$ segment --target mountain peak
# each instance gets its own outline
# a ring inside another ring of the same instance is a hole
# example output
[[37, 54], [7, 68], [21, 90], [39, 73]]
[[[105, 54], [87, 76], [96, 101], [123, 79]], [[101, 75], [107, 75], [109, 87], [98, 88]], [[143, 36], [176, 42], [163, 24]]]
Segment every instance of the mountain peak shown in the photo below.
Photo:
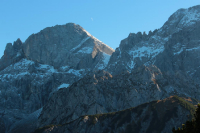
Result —
[[13, 44], [13, 49], [16, 51], [20, 50], [22, 47], [22, 42], [19, 37]]
[[[84, 130], [87, 128], [68, 126], [74, 129], [83, 129], [84, 131], [93, 132], [98, 131], [96, 127], [104, 128], [107, 122], [109, 129], [115, 132], [114, 127], [120, 127], [119, 132], [127, 132], [120, 130], [125, 127], [129, 127], [138, 131], [142, 128], [141, 132], [153, 132], [163, 120], [164, 125], [156, 132], [171, 132], [171, 126], [181, 122], [183, 117], [190, 113], [183, 105], [188, 105], [182, 100], [171, 95], [176, 95], [188, 98], [190, 102], [192, 98], [200, 99], [199, 85], [200, 73], [200, 62], [198, 62], [200, 55], [200, 36], [199, 5], [191, 8], [179, 10], [170, 17], [163, 27], [148, 34], [139, 32], [135, 34], [131, 33], [127, 38], [122, 41], [119, 47], [115, 51], [102, 42], [97, 39], [79, 25], [72, 23], [45, 28], [38, 33], [31, 35], [23, 44], [19, 38], [12, 44], [7, 44], [4, 54], [0, 61], [0, 94], [1, 106], [0, 113], [3, 111], [2, 120], [6, 120], [4, 125], [8, 128], [6, 132], [17, 132], [17, 129], [30, 132], [36, 127], [36, 122], [40, 126], [55, 124], [69, 124], [74, 122], [82, 116], [99, 114], [120, 111], [118, 114], [122, 113], [124, 109], [134, 107], [138, 109], [130, 113], [130, 108], [121, 117], [115, 116], [107, 121], [101, 126], [96, 125], [94, 131]], [[128, 123], [140, 126], [136, 129], [134, 125], [127, 126]], [[77, 124], [72, 124], [80, 126], [79, 119]], [[132, 121], [124, 121], [133, 118]], [[113, 126], [109, 123], [113, 120]], [[102, 120], [98, 118], [98, 123]], [[135, 107], [142, 104], [139, 108]], [[125, 117], [126, 114], [131, 114]]]
[[57, 68], [59, 68], [63, 66], [71, 66], [76, 69], [80, 69], [87, 68], [89, 69], [85, 62], [88, 62], [90, 67], [93, 67], [90, 69], [92, 69], [96, 66], [92, 65], [99, 62], [94, 60], [95, 58], [96, 60], [103, 59], [104, 57], [100, 58], [96, 58], [96, 57], [102, 55], [98, 53], [104, 53], [109, 55], [110, 56], [114, 51], [114, 50], [105, 44], [94, 37], [88, 32], [79, 25], [72, 23], [67, 23], [69, 24], [62, 25], [58, 25], [51, 27], [46, 28], [42, 30], [38, 33], [37, 34], [33, 34], [27, 39], [23, 45], [24, 52], [26, 57], [30, 60], [36, 61], [40, 63], [45, 64], [51, 65]]
[[182, 8], [178, 10], [170, 16], [168, 20], [159, 31], [160, 32], [163, 34], [163, 33], [168, 34], [166, 35], [172, 34], [188, 27], [193, 28], [195, 24], [199, 22], [200, 20], [200, 5], [196, 5], [198, 6], [195, 6], [185, 9]]

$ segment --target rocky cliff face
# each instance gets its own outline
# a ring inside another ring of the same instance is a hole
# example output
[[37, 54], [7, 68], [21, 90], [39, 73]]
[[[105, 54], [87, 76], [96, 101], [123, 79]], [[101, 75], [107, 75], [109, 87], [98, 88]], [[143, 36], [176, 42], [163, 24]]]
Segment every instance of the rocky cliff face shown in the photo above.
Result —
[[163, 26], [159, 29], [149, 33], [148, 35], [140, 32], [136, 34], [132, 33], [125, 39], [121, 41], [120, 45], [112, 55], [108, 65], [107, 70], [113, 74], [118, 74], [123, 71], [127, 70], [131, 72], [133, 68], [139, 66], [143, 65], [148, 66], [153, 64], [159, 68], [163, 72], [167, 72], [174, 73], [178, 71], [182, 71], [186, 73], [190, 76], [196, 79], [199, 79], [199, 67], [200, 65], [198, 61], [196, 61], [200, 56], [199, 54], [200, 44], [199, 40], [200, 36], [199, 30], [200, 24], [200, 6], [197, 6], [186, 9], [181, 9], [174, 13]]
[[20, 39], [16, 39], [18, 40], [14, 42], [12, 46], [12, 43], [8, 43], [6, 46], [4, 53], [5, 54], [1, 57], [0, 62], [0, 70], [2, 70], [8, 66], [19, 61], [20, 60], [24, 57], [24, 55], [22, 47], [22, 43]]
[[194, 97], [200, 100], [199, 93], [200, 95], [199, 86], [192, 81], [183, 75], [178, 74], [171, 76], [173, 75], [162, 74], [160, 70], [156, 66], [146, 67], [143, 66], [136, 69], [130, 73], [124, 73], [120, 75], [113, 76], [107, 72], [103, 71], [98, 71], [91, 75], [86, 76], [66, 89], [61, 89], [50, 98], [49, 102], [45, 105], [41, 114], [39, 120], [38, 126], [43, 126], [53, 124], [63, 124], [74, 120], [79, 117], [83, 115], [91, 115], [110, 112], [123, 110], [128, 108], [137, 106], [141, 104], [155, 100], [163, 99], [172, 95], [187, 96]]
[[190, 103], [179, 97], [175, 96], [171, 96], [171, 97], [161, 100], [151, 102], [140, 105], [134, 108], [132, 108], [118, 112], [115, 112], [103, 114], [90, 115], [82, 116], [78, 118], [71, 122], [58, 125], [50, 125], [39, 129], [35, 131], [35, 133], [39, 132], [44, 133], [55, 133], [59, 132], [68, 133], [73, 133], [77, 132], [82, 133], [89, 133], [93, 132], [98, 133], [122, 133], [120, 132], [128, 133], [132, 132], [143, 133], [143, 132], [148, 133], [170, 133], [173, 127], [179, 127], [182, 125], [182, 121], [190, 120], [196, 108]]
[[76, 69], [87, 69], [92, 70], [98, 67], [102, 66], [102, 70], [107, 64], [105, 64], [108, 62], [101, 62], [101, 60], [109, 60], [109, 56], [114, 52], [114, 50], [95, 38], [86, 31], [81, 27], [78, 25], [71, 23], [69, 23], [65, 25], [59, 25], [52, 27], [46, 28], [38, 33], [36, 34], [31, 35], [25, 42], [23, 46], [24, 52], [27, 59], [39, 62], [43, 64], [53, 65], [56, 69], [57, 68], [68, 66], [72, 67]]
[[[200, 64], [195, 59], [199, 58], [199, 45], [200, 32], [199, 34], [200, 17], [199, 12], [200, 6], [196, 6], [188, 9], [182, 9], [173, 14], [165, 24], [159, 29], [151, 32], [147, 35], [144, 33], [130, 34], [127, 39], [122, 40], [121, 44], [112, 55], [108, 64], [106, 70], [110, 72], [113, 76], [98, 76], [98, 74], [90, 75], [90, 78], [87, 76], [75, 83], [68, 89], [64, 89], [52, 96], [42, 113], [39, 119], [39, 125], [42, 126], [52, 124], [63, 124], [63, 122], [69, 122], [77, 118], [82, 115], [89, 114], [103, 113], [121, 110], [139, 105], [140, 104], [154, 100], [162, 99], [174, 94], [181, 96], [188, 96], [199, 99], [198, 93], [199, 95], [198, 71]], [[67, 97], [59, 97], [63, 94], [67, 94]], [[129, 75], [126, 71], [132, 72]], [[50, 117], [47, 115], [51, 114]]]
[[[173, 95], [184, 96], [200, 99], [199, 70], [200, 35], [200, 6], [196, 6], [188, 9], [181, 9], [174, 13], [161, 28], [147, 34], [143, 33], [131, 33], [126, 39], [122, 40], [120, 46], [115, 51], [91, 35], [80, 26], [72, 23], [46, 28], [38, 33], [31, 35], [23, 44], [19, 38], [16, 42], [7, 44], [4, 54], [0, 61], [0, 122], [1, 126], [0, 131], [11, 132], [32, 132], [35, 128], [52, 124], [61, 124], [70, 123], [85, 115], [92, 115], [118, 111], [137, 106], [144, 103], [163, 99]], [[179, 113], [184, 110], [179, 105]], [[141, 124], [145, 125], [145, 120]], [[91, 127], [92, 131], [96, 127]], [[174, 117], [171, 121], [175, 121]]]
[[[69, 23], [69, 24], [47, 28], [36, 34], [31, 35], [24, 44], [19, 39], [12, 44], [8, 42], [3, 56], [0, 61], [0, 98], [1, 100], [0, 105], [1, 107], [0, 112], [5, 115], [1, 118], [6, 122], [6, 131], [12, 132], [13, 124], [14, 122], [16, 126], [18, 121], [23, 121], [29, 113], [33, 113], [45, 105], [52, 94], [61, 88], [67, 87], [84, 76], [89, 71], [104, 69], [108, 62], [110, 57], [114, 50], [103, 43], [91, 35], [81, 27], [75, 24]], [[16, 118], [17, 114], [19, 117]]]

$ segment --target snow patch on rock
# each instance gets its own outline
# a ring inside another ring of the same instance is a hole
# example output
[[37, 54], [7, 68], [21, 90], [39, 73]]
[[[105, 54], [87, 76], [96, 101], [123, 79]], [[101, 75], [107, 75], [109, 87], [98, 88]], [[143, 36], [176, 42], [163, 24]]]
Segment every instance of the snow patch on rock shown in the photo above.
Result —
[[64, 83], [60, 85], [57, 89], [58, 90], [62, 88], [65, 88], [69, 87], [70, 84], [68, 84]]
[[143, 46], [142, 47], [138, 47], [137, 49], [129, 51], [129, 56], [130, 54], [133, 58], [140, 57], [140, 58], [143, 57], [154, 57], [158, 54], [164, 50], [164, 46], [159, 48], [156, 48]]
[[82, 53], [91, 54], [93, 50], [93, 48], [91, 47], [85, 47], [83, 48], [76, 53]]
[[81, 47], [83, 43], [84, 44], [90, 37], [88, 37], [84, 39], [78, 44], [80, 45], [78, 45], [69, 51], [71, 51], [72, 52]]
[[188, 9], [186, 11], [185, 9], [185, 14], [183, 18], [181, 19], [180, 24], [182, 24], [184, 26], [189, 26], [195, 24], [195, 22], [200, 20], [200, 14], [197, 10], [191, 9], [192, 10]]
[[200, 49], [200, 45], [199, 47], [189, 48], [191, 49], [186, 49], [186, 51], [191, 51]]
[[105, 66], [107, 66], [108, 63], [111, 56], [105, 53], [103, 53], [103, 59], [104, 57], [103, 61]]
[[107, 66], [111, 56], [103, 52], [103, 58], [102, 62], [99, 62], [96, 66], [95, 68], [99, 69], [97, 70], [102, 70], [103, 69]]
[[51, 73], [56, 73], [57, 71], [58, 70], [54, 69], [54, 67], [49, 65], [43, 64], [39, 64], [39, 65], [38, 69], [45, 70]]
[[[17, 70], [21, 69], [19, 70], [26, 68], [31, 65], [35, 63], [34, 62], [30, 60], [24, 59], [23, 59], [18, 62], [14, 64], [14, 69], [19, 69]], [[9, 66], [5, 69], [5, 71], [12, 68], [10, 67], [13, 67], [13, 64]]]
[[77, 70], [73, 69], [71, 69], [65, 73], [70, 73], [80, 77], [83, 75], [79, 72], [81, 72], [85, 70], [83, 69]]
[[96, 41], [98, 45], [104, 45], [110, 49], [114, 52], [115, 50], [104, 43], [95, 37], [90, 34], [89, 32], [84, 29], [82, 30], [90, 37]]
[[61, 69], [65, 71], [66, 70], [70, 68], [70, 66], [62, 66]]

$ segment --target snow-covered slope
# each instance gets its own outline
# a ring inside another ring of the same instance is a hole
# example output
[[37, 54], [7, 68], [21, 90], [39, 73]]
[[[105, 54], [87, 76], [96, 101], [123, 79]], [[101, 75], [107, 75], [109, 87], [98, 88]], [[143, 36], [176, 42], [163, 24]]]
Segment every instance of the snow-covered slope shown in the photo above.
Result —
[[[199, 53], [198, 55], [200, 44], [200, 5], [185, 9], [181, 9], [176, 12], [170, 16], [167, 22], [159, 29], [152, 32], [151, 31], [147, 34], [139, 32], [137, 34], [131, 33], [126, 39], [122, 40], [120, 46], [116, 50], [111, 57], [107, 67], [107, 70], [113, 74], [118, 74], [124, 71], [128, 71], [130, 72], [136, 67], [143, 65], [147, 66], [154, 65], [158, 66], [161, 70], [166, 71], [172, 71], [180, 69], [181, 67], [184, 68], [184, 72], [189, 71], [189, 69], [199, 69], [196, 67], [200, 65], [198, 62], [193, 62], [190, 58], [196, 59], [200, 57]], [[187, 54], [187, 57], [183, 58], [183, 54]], [[181, 64], [183, 61], [188, 63]], [[176, 63], [177, 61], [178, 59], [179, 63]]]
[[163, 34], [172, 34], [179, 31], [184, 29], [191, 28], [191, 31], [198, 22], [199, 24], [200, 18], [200, 7], [198, 4], [197, 6], [191, 7], [187, 9], [180, 9], [170, 16], [168, 20], [159, 31], [160, 32]]

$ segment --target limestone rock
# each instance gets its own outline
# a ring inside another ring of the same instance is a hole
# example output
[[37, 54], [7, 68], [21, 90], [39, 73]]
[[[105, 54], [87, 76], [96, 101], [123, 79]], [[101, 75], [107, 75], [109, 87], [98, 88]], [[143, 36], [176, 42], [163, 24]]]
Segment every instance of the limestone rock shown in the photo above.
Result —
[[177, 96], [172, 96], [163, 100], [154, 101], [140, 105], [136, 107], [121, 111], [102, 114], [90, 115], [82, 116], [73, 121], [72, 122], [58, 125], [51, 125], [38, 129], [34, 133], [40, 132], [45, 133], [58, 133], [56, 132], [71, 133], [77, 132], [82, 133], [89, 133], [93, 132], [100, 133], [113, 133], [111, 132], [119, 133], [123, 132], [128, 133], [132, 132], [143, 133], [143, 132], [148, 133], [170, 133], [173, 127], [181, 127], [183, 122], [184, 121], [191, 120], [192, 116], [195, 111], [195, 106], [190, 103]]
[[[0, 60], [0, 107], [1, 105], [0, 111], [5, 112], [6, 116], [2, 117], [2, 121], [5, 121], [6, 132], [22, 131], [17, 127], [21, 127], [21, 124], [28, 123], [31, 121], [37, 121], [37, 116], [30, 120], [28, 120], [23, 116], [28, 116], [43, 107], [47, 102], [51, 95], [61, 88], [67, 87], [84, 76], [89, 71], [91, 71], [105, 68], [109, 60], [110, 56], [114, 51], [114, 50], [91, 35], [80, 26], [72, 23], [69, 24], [47, 28], [36, 34], [31, 35], [23, 44], [19, 38], [12, 44], [8, 42], [3, 56]], [[25, 126], [30, 129], [34, 127], [34, 123], [32, 127]], [[17, 110], [16, 113], [12, 111]], [[18, 117], [15, 116], [17, 112]], [[31, 130], [27, 130], [28, 133]]]
[[24, 54], [22, 48], [22, 43], [20, 39], [16, 39], [18, 40], [12, 45], [12, 43], [7, 43], [4, 53], [5, 54], [1, 57], [0, 62], [0, 70], [2, 70], [8, 66], [19, 61], [20, 60], [24, 57]]
[[23, 49], [27, 58], [27, 59], [54, 66], [55, 68], [59, 68], [63, 66], [69, 66], [78, 69], [89, 69], [93, 70], [98, 62], [104, 58], [102, 54], [100, 53], [103, 53], [109, 56], [115, 51], [91, 35], [80, 26], [72, 23], [69, 23], [65, 25], [57, 25], [53, 27], [48, 27], [36, 34], [31, 35], [25, 42], [23, 46]]
[[113, 74], [119, 74], [124, 71], [128, 71], [131, 72], [134, 67], [145, 65], [145, 66], [154, 65], [158, 67], [161, 71], [165, 72], [176, 73], [176, 71], [181, 70], [185, 71], [190, 76], [198, 80], [199, 67], [200, 65], [196, 60], [200, 57], [199, 52], [200, 46], [199, 42], [200, 34], [200, 5], [185, 9], [181, 9], [176, 12], [170, 16], [167, 22], [159, 29], [154, 31], [152, 34], [150, 31], [148, 35], [142, 34], [139, 32], [136, 34], [132, 33], [125, 39], [121, 41], [120, 45], [112, 55], [108, 64], [106, 70]]
[[200, 93], [199, 86], [195, 84], [192, 80], [188, 78], [180, 72], [174, 75], [163, 73], [155, 66], [147, 67], [143, 66], [136, 69], [130, 73], [126, 72], [119, 75], [113, 76], [107, 72], [101, 70], [94, 73], [86, 76], [74, 83], [66, 89], [61, 89], [52, 96], [49, 101], [44, 107], [39, 118], [38, 126], [43, 126], [53, 124], [63, 124], [74, 120], [81, 116], [86, 115], [91, 115], [118, 111], [122, 110], [155, 100], [163, 99], [172, 95], [185, 96], [189, 96], [193, 98], [200, 99], [199, 95]]
[[[200, 99], [199, 90], [200, 65], [198, 61], [200, 56], [200, 46], [199, 42], [200, 34], [200, 6], [195, 6], [187, 9], [181, 9], [174, 13], [162, 27], [148, 34], [139, 32], [137, 34], [132, 33], [126, 38], [122, 40], [120, 45], [115, 51], [111, 48], [94, 37], [80, 26], [72, 23], [45, 28], [44, 30], [32, 35], [23, 43], [18, 39], [16, 42], [7, 44], [4, 54], [0, 60], [0, 108], [2, 131], [8, 132], [23, 131], [19, 127], [25, 124], [32, 124], [26, 127], [24, 132], [29, 132], [28, 127], [32, 131], [36, 126], [43, 126], [51, 124], [63, 124], [67, 122], [72, 122], [83, 115], [92, 115], [122, 110], [155, 100], [161, 100], [172, 95], [175, 95]], [[143, 122], [143, 127], [146, 127], [148, 123]], [[173, 117], [169, 124], [175, 120]], [[95, 122], [100, 121], [95, 118]]]

